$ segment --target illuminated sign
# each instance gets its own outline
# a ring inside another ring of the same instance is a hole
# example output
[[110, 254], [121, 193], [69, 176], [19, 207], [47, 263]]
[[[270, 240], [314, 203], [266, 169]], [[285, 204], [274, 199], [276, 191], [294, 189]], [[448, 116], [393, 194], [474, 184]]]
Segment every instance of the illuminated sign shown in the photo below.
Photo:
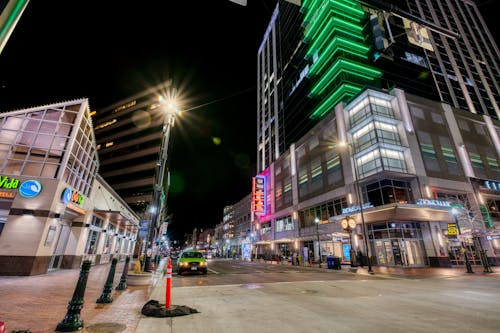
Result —
[[15, 192], [10, 192], [0, 191], [0, 198], [7, 198], [11, 199], [15, 197]]
[[497, 182], [486, 180], [483, 183], [484, 187], [485, 187], [490, 190], [499, 191], [500, 191], [500, 182]]
[[417, 201], [417, 205], [437, 206], [446, 207], [450, 207], [450, 202], [446, 201], [438, 200], [420, 199]]
[[70, 188], [66, 188], [62, 193], [61, 199], [63, 203], [68, 204], [66, 203], [72, 202], [77, 204], [82, 205], [84, 201], [84, 197], [79, 192], [71, 190]]
[[19, 180], [14, 178], [10, 178], [6, 176], [0, 176], [0, 188], [10, 189], [14, 189], [18, 188], [19, 184]]
[[252, 178], [252, 199], [253, 197], [252, 204], [253, 212], [257, 215], [266, 215], [265, 206], [265, 200], [266, 196], [265, 194], [266, 190], [265, 177], [261, 176], [257, 176]]
[[448, 238], [452, 238], [456, 239], [458, 234], [457, 224], [455, 223], [448, 223], [447, 227], [448, 231]]
[[68, 203], [67, 208], [68, 208], [74, 211], [83, 215], [87, 214], [85, 213], [87, 212], [83, 209], [71, 203]]
[[19, 191], [20, 195], [26, 198], [33, 198], [37, 196], [41, 193], [42, 189], [42, 185], [38, 181], [34, 180], [27, 180], [23, 182], [19, 188]]
[[[361, 209], [359, 205], [356, 205], [348, 207], [342, 209], [342, 214], [348, 214], [360, 211]], [[374, 207], [372, 203], [370, 202], [363, 204], [362, 208], [365, 209]]]

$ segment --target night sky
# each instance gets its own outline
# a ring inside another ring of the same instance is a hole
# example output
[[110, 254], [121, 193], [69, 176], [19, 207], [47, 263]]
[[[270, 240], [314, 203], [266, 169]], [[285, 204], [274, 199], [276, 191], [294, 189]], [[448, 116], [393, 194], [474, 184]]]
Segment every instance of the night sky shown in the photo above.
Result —
[[[80, 98], [88, 98], [92, 109], [101, 108], [169, 79], [177, 89], [179, 108], [187, 110], [174, 126], [171, 153], [171, 187], [168, 199], [169, 212], [173, 214], [173, 222], [169, 227], [170, 238], [178, 239], [195, 227], [213, 227], [222, 221], [223, 207], [237, 202], [251, 192], [251, 178], [256, 172], [256, 67], [257, 51], [277, 0], [247, 0], [248, 6], [241, 6], [227, 0], [168, 0], [164, 1], [72, 0], [31, 0], [0, 57], [0, 111], [7, 111]], [[493, 13], [493, 0], [482, 0], [480, 8]]]

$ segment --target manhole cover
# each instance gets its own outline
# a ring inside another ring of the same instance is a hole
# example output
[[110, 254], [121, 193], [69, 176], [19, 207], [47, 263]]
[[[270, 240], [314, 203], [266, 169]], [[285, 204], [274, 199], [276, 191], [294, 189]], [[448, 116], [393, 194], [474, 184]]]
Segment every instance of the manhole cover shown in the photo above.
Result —
[[126, 325], [117, 323], [97, 323], [99, 324], [94, 324], [84, 328], [89, 332], [92, 333], [112, 333], [121, 332], [125, 330], [126, 329]]

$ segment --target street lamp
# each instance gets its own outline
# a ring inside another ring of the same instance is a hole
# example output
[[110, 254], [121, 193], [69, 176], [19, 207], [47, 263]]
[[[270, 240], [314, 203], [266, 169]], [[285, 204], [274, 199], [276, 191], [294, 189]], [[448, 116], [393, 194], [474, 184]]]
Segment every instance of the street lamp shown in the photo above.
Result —
[[[368, 273], [373, 274], [371, 262], [371, 251], [368, 242], [368, 234], [365, 221], [364, 215], [363, 202], [359, 183], [358, 168], [356, 158], [353, 153], [352, 155], [349, 148], [349, 152], [352, 158], [354, 167], [354, 173], [355, 177], [354, 178], [358, 202], [360, 208], [360, 212], [362, 224], [362, 228], [365, 247], [367, 252], [368, 269]], [[354, 154], [354, 148], [351, 143], [345, 142], [341, 142], [339, 146], [344, 146], [348, 145], [352, 150]]]
[[321, 244], [319, 234], [319, 223], [320, 221], [318, 217], [316, 217], [314, 221], [316, 224], [317, 237], [318, 245], [318, 252], [319, 262], [318, 266], [320, 269], [322, 264], [321, 249]]
[[350, 266], [353, 267], [357, 266], [356, 261], [356, 254], [353, 248], [352, 233], [352, 232], [356, 227], [356, 221], [352, 218], [348, 216], [347, 217], [341, 220], [341, 227], [349, 233], [350, 243], [351, 243], [350, 248]]
[[[158, 99], [161, 108], [165, 113], [164, 121], [162, 131], [162, 138], [157, 165], [157, 170], [153, 192], [153, 204], [154, 209], [151, 213], [151, 221], [148, 230], [148, 243], [151, 249], [147, 248], [151, 256], [153, 255], [152, 249], [155, 236], [155, 231], [156, 227], [159, 223], [159, 220], [164, 213], [168, 191], [168, 184], [164, 186], [164, 178], [166, 171], [166, 167], [168, 159], [168, 151], [171, 133], [171, 129], [173, 128], [175, 121], [175, 117], [179, 112], [172, 101], [166, 101], [161, 95]], [[145, 271], [150, 271], [150, 260], [151, 258], [146, 255]]]

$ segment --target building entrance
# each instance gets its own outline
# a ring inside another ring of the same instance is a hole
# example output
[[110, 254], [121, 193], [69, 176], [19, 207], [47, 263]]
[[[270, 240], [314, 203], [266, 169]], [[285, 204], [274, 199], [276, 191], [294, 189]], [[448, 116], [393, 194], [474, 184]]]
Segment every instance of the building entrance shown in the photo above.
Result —
[[62, 220], [59, 221], [58, 232], [56, 242], [53, 253], [50, 260], [49, 267], [48, 271], [53, 271], [59, 269], [61, 266], [64, 254], [67, 244], [71, 230], [71, 227]]
[[372, 243], [373, 254], [377, 261], [377, 265], [390, 266], [421, 266], [425, 265], [423, 245], [419, 223], [394, 222], [396, 221], [379, 224], [374, 224], [370, 226], [370, 236]]

